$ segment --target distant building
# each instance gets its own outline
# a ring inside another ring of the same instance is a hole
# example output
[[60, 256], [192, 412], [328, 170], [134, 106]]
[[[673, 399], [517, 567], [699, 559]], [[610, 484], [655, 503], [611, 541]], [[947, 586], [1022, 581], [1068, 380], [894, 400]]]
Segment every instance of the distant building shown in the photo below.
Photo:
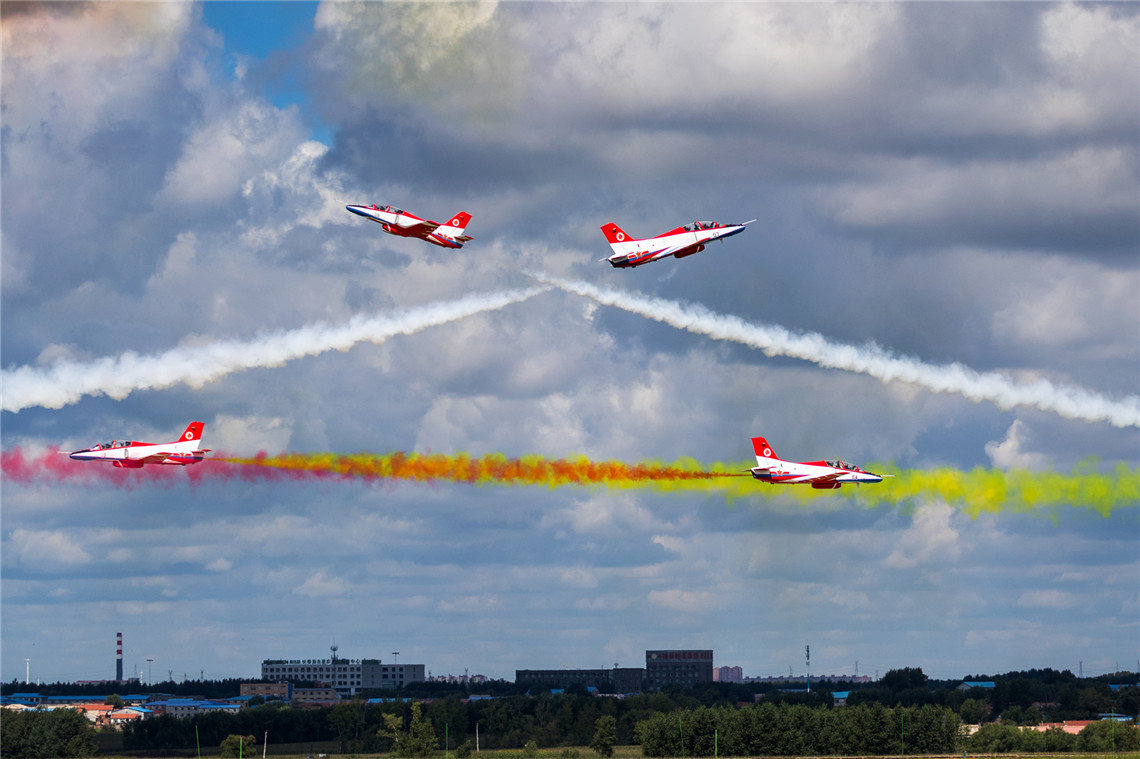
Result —
[[288, 701], [292, 699], [292, 684], [288, 682], [277, 682], [275, 683], [241, 683], [239, 688], [241, 696], [261, 696], [267, 699], [277, 699]]
[[291, 701], [295, 704], [305, 704], [328, 705], [335, 704], [339, 699], [337, 692], [333, 687], [323, 687], [321, 688], [294, 688]]
[[[857, 676], [838, 674], [831, 675], [810, 675], [810, 683], [837, 683], [868, 684], [872, 681], [871, 677], [864, 675]], [[744, 683], [757, 683], [778, 685], [799, 684], [804, 684], [807, 679], [804, 675], [782, 675], [778, 676], [750, 677], [743, 678]]]
[[241, 707], [237, 705], [216, 701], [193, 699], [169, 699], [162, 701], [147, 702], [147, 708], [157, 714], [166, 714], [178, 718], [184, 718], [207, 712], [221, 712], [236, 713]]
[[425, 678], [425, 664], [397, 664], [383, 665], [380, 659], [346, 659], [337, 657], [334, 649], [332, 659], [263, 660], [261, 668], [261, 679], [268, 681], [309, 681], [332, 687], [341, 697], [351, 697], [363, 689], [398, 688], [412, 682], [423, 682]]
[[743, 677], [742, 668], [738, 666], [713, 667], [713, 681], [718, 682], [739, 683], [743, 682]]
[[964, 681], [955, 689], [959, 691], [967, 691], [974, 688], [992, 689], [996, 687], [996, 683], [992, 681]]
[[690, 687], [699, 683], [713, 682], [713, 650], [646, 650], [646, 689], [652, 691], [656, 691], [667, 685], [677, 684], [683, 687]]

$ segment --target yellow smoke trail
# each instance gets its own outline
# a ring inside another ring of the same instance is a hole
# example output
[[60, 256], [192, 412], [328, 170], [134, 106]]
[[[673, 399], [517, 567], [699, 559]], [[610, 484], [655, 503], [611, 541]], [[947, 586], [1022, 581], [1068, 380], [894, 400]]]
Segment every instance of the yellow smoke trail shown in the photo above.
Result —
[[806, 486], [771, 485], [754, 481], [746, 474], [751, 462], [702, 464], [691, 458], [668, 463], [649, 461], [632, 464], [615, 461], [592, 461], [586, 458], [550, 459], [535, 455], [511, 458], [496, 453], [483, 456], [408, 453], [398, 452], [384, 455], [318, 453], [214, 459], [240, 467], [234, 475], [249, 480], [359, 479], [369, 481], [439, 483], [464, 483], [482, 486], [601, 487], [612, 489], [648, 489], [663, 493], [702, 493], [729, 501], [783, 496], [806, 502], [821, 499], [854, 501], [868, 507], [913, 505], [921, 502], [940, 501], [957, 507], [973, 519], [984, 513], [1056, 512], [1060, 508], [1086, 509], [1107, 517], [1115, 510], [1140, 506], [1140, 470], [1120, 463], [1112, 471], [1099, 471], [1095, 461], [1084, 462], [1069, 472], [989, 469], [980, 467], [968, 471], [945, 467], [929, 469], [903, 469], [888, 465], [871, 464], [868, 470], [893, 476], [878, 484], [844, 487], [837, 491], [819, 491]]

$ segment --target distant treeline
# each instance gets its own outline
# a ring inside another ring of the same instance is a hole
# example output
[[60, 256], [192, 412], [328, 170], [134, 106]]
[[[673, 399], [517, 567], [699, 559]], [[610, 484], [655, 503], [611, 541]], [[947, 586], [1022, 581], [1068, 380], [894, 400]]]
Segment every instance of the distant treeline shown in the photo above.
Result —
[[832, 709], [786, 704], [763, 703], [742, 708], [718, 707], [656, 714], [638, 726], [638, 736], [644, 755], [652, 757], [701, 756], [796, 756], [922, 754], [947, 754], [958, 748], [961, 722], [957, 714], [945, 707], [932, 706], [887, 708], [879, 704]]
[[[417, 683], [398, 691], [377, 691], [389, 701], [369, 705], [358, 699], [318, 710], [254, 698], [251, 707], [235, 713], [206, 713], [183, 719], [160, 715], [129, 725], [124, 729], [124, 749], [180, 749], [218, 745], [229, 735], [269, 735], [270, 744], [339, 741], [346, 752], [379, 752], [392, 750], [392, 740], [381, 735], [388, 714], [410, 723], [412, 700], [432, 699], [422, 705], [423, 715], [431, 722], [441, 749], [458, 750], [477, 739], [483, 749], [521, 749], [531, 740], [541, 748], [589, 746], [603, 714], [615, 719], [617, 745], [641, 744], [647, 756], [734, 755], [944, 753], [965, 748], [973, 752], [1086, 750], [1082, 744], [1097, 741], [1099, 726], [1087, 736], [1017, 730], [1017, 725], [1093, 718], [1111, 711], [1134, 716], [1140, 713], [1140, 688], [1134, 685], [1113, 690], [1107, 684], [1136, 682], [1133, 673], [1083, 680], [1067, 672], [1036, 670], [997, 676], [970, 676], [969, 681], [993, 681], [995, 687], [958, 690], [961, 681], [931, 682], [917, 667], [891, 671], [872, 685], [813, 684], [811, 693], [781, 691], [773, 684], [706, 683], [692, 688], [668, 687], [660, 692], [616, 699], [589, 695], [580, 685], [553, 696], [548, 690], [524, 695], [514, 684], [502, 682], [478, 686], [479, 693], [496, 697], [470, 700], [469, 690], [457, 684]], [[173, 695], [212, 698], [237, 695], [241, 680], [156, 684], [152, 690]], [[64, 683], [33, 688], [42, 695], [83, 695], [107, 695], [107, 684], [84, 686]], [[987, 725], [964, 744], [957, 746], [957, 725], [990, 723], [1001, 719], [1001, 724]], [[1120, 751], [1137, 735], [1121, 726], [1106, 738]], [[845, 707], [835, 708], [832, 690], [850, 690]], [[17, 682], [3, 687], [5, 693], [31, 691], [30, 687]]]

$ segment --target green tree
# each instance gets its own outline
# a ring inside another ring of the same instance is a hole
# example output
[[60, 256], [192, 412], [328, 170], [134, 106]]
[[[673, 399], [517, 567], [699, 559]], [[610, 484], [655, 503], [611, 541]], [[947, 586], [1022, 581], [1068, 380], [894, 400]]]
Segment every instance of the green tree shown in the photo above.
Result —
[[335, 705], [329, 710], [328, 721], [335, 728], [337, 740], [341, 743], [341, 753], [349, 753], [351, 743], [351, 751], [361, 750], [364, 725], [365, 723], [363, 706], [358, 700], [353, 702]]
[[383, 714], [384, 725], [378, 732], [379, 737], [393, 740], [393, 752], [400, 757], [411, 757], [422, 759], [435, 756], [439, 750], [439, 740], [430, 720], [423, 714], [421, 705], [414, 701], [411, 706], [411, 714], [409, 726], [404, 729], [404, 719], [399, 715], [388, 713]]
[[1004, 753], [1013, 753], [1021, 751], [1025, 743], [1022, 730], [1015, 725], [995, 722], [984, 725], [969, 738], [967, 742], [968, 750], [972, 753], [983, 753], [987, 754]]
[[595, 732], [589, 746], [593, 750], [601, 756], [606, 757], [612, 757], [617, 738], [616, 729], [616, 719], [610, 715], [602, 715], [595, 721]]
[[122, 709], [124, 705], [123, 699], [118, 694], [111, 694], [105, 699], [104, 704], [113, 706], [116, 709]]
[[256, 738], [252, 735], [245, 735], [245, 736], [230, 734], [220, 743], [221, 757], [233, 757], [256, 756]]
[[42, 757], [82, 757], [95, 755], [96, 750], [95, 729], [85, 717], [73, 711], [61, 709], [47, 711], [5, 712], [3, 720], [3, 756], [12, 759], [38, 759]]
[[537, 757], [538, 749], [537, 743], [532, 739], [527, 741], [523, 748], [523, 752], [527, 759], [534, 759]]
[[401, 753], [403, 746], [402, 739], [407, 736], [403, 729], [403, 720], [401, 716], [393, 713], [383, 713], [383, 725], [377, 732], [378, 737], [387, 739], [392, 741], [392, 749], [399, 757]]
[[923, 672], [921, 668], [907, 668], [889, 670], [879, 682], [879, 686], [887, 689], [893, 692], [897, 692], [919, 688], [925, 688], [929, 679]]
[[979, 725], [985, 720], [989, 713], [989, 704], [982, 700], [971, 698], [966, 698], [961, 704], [959, 711], [962, 722], [969, 724], [975, 724]]
[[411, 719], [408, 738], [405, 747], [406, 753], [400, 756], [423, 758], [435, 756], [439, 749], [439, 739], [429, 718], [423, 715], [421, 705], [417, 702], [413, 702]]
[[1121, 723], [1114, 720], [1102, 720], [1088, 724], [1077, 736], [1077, 750], [1089, 753], [1131, 752], [1140, 749], [1140, 728], [1128, 723]]

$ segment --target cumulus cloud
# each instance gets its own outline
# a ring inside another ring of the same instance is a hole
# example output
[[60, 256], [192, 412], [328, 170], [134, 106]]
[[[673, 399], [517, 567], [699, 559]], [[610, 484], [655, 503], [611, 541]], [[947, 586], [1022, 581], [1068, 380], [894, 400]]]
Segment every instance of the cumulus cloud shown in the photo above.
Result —
[[342, 578], [328, 575], [324, 572], [319, 572], [309, 577], [299, 586], [295, 588], [293, 592], [299, 595], [325, 598], [343, 596], [347, 591], [350, 585]]
[[91, 554], [68, 533], [57, 530], [40, 530], [15, 528], [9, 538], [10, 550], [13, 550], [23, 563], [42, 568], [50, 568], [54, 565], [81, 565], [89, 563], [92, 559]]
[[986, 443], [984, 447], [985, 452], [994, 466], [1003, 469], [1018, 469], [1041, 470], [1048, 466], [1048, 458], [1041, 453], [1021, 450], [1025, 442], [1025, 427], [1021, 419], [1016, 419], [1007, 431], [1006, 436], [1002, 441], [991, 441]]
[[304, 135], [300, 124], [266, 103], [248, 101], [236, 104], [231, 112], [202, 124], [185, 142], [182, 155], [168, 173], [156, 200], [161, 205], [170, 207], [184, 204], [217, 206], [232, 200], [260, 167], [293, 151]]
[[929, 566], [942, 564], [956, 559], [961, 553], [962, 547], [959, 541], [959, 531], [952, 523], [954, 511], [946, 504], [927, 504], [919, 508], [915, 513], [912, 525], [900, 535], [896, 546], [884, 560], [884, 566], [897, 569], [925, 569]]
[[[323, 4], [303, 45], [258, 61], [204, 26], [198, 6], [99, 4], [4, 6], [3, 322], [4, 404], [19, 390], [9, 373], [71, 365], [64, 392], [82, 391], [100, 357], [156, 356], [175, 346], [207, 352], [212, 335], [229, 335], [249, 362], [261, 337], [525, 286], [522, 268], [727, 314], [853, 345], [889, 345], [933, 367], [961, 363], [1017, 385], [1054, 377], [1118, 397], [1134, 393], [1137, 355], [1135, 234], [1136, 8], [1124, 5], [946, 4]], [[1060, 515], [1060, 526], [1012, 513], [959, 520], [937, 503], [906, 511], [855, 507], [847, 490], [803, 502], [778, 496], [725, 504], [677, 494], [319, 483], [209, 482], [165, 488], [35, 487], [4, 482], [4, 652], [18, 652], [66, 608], [91, 621], [128, 614], [167, 666], [196, 673], [205, 661], [245, 678], [266, 655], [320, 655], [329, 633], [296, 621], [336, 619], [345, 654], [379, 655], [376, 631], [435, 670], [510, 676], [517, 667], [594, 666], [598, 651], [627, 662], [656, 644], [708, 646], [737, 658], [749, 674], [775, 674], [803, 652], [785, 641], [811, 629], [848, 645], [812, 647], [871, 669], [921, 665], [931, 676], [960, 677], [963, 650], [980, 671], [1043, 665], [1024, 656], [1065, 658], [1075, 648], [1128, 651], [1136, 611], [1134, 539], [1130, 513]], [[88, 443], [115, 430], [165, 433], [191, 417], [209, 421], [210, 447], [309, 451], [430, 450], [744, 461], [752, 433], [779, 438], [781, 450], [958, 467], [1135, 455], [1132, 431], [1068, 421], [1032, 408], [1013, 412], [707, 339], [559, 291], [415, 334], [202, 381], [192, 393], [175, 386], [4, 415], [5, 442], [42, 450], [65, 439]], [[649, 234], [698, 218], [752, 219], [748, 234], [703, 255], [618, 273], [594, 261], [606, 251], [598, 226], [613, 217]], [[393, 237], [343, 211], [344, 202], [392, 202], [432, 218], [467, 209], [475, 241], [456, 253]], [[450, 647], [435, 632], [444, 613], [479, 631], [479, 650]], [[90, 634], [82, 635], [60, 668], [84, 667]], [[137, 579], [129, 603], [107, 599], [126, 572]], [[381, 586], [403, 615], [361, 602]], [[978, 587], [1017, 600], [995, 612]], [[129, 374], [122, 363], [97, 378], [105, 388]], [[297, 88], [297, 107], [276, 108], [277, 93]], [[1039, 556], [1063, 553], [1066, 563], [1042, 572]], [[700, 620], [726, 608], [715, 631]]]

